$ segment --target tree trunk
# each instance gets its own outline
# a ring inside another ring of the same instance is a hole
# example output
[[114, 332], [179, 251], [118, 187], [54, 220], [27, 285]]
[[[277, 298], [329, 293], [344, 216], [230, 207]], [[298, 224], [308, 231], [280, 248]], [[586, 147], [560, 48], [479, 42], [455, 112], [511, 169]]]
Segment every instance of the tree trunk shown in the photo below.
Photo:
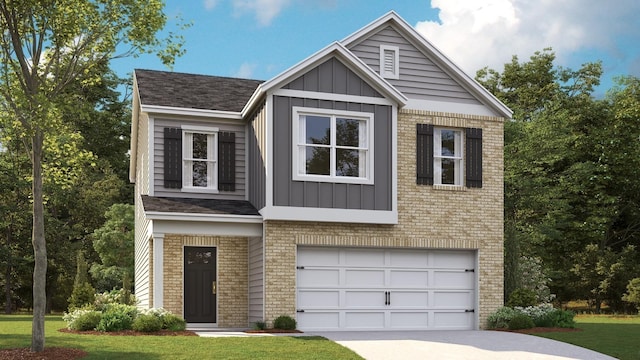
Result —
[[36, 352], [40, 352], [44, 350], [45, 341], [44, 330], [46, 303], [46, 281], [47, 261], [46, 244], [44, 232], [44, 215], [42, 174], [43, 131], [37, 127], [32, 138], [32, 154], [33, 176], [32, 188], [33, 198], [33, 226], [32, 241], [34, 252], [35, 261], [33, 275], [33, 311], [31, 351]]
[[11, 224], [8, 229], [7, 238], [7, 246], [8, 250], [7, 257], [7, 262], [5, 270], [5, 290], [4, 288], [5, 296], [5, 314], [12, 314], [11, 288], [12, 262], [12, 253], [10, 249], [11, 243]]

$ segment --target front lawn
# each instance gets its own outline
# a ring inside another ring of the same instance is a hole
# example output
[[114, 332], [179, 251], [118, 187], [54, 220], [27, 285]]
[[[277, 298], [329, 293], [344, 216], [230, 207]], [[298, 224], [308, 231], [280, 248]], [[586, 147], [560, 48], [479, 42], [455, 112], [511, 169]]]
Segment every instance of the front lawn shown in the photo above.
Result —
[[640, 316], [620, 316], [598, 315], [579, 315], [575, 317], [577, 323], [577, 327], [583, 331], [569, 332], [537, 333], [535, 335], [553, 339], [573, 344], [609, 355], [622, 360], [636, 360], [640, 359]]
[[[256, 359], [361, 359], [357, 354], [322, 337], [289, 337], [285, 336], [206, 338], [190, 336], [121, 336], [99, 335], [82, 335], [58, 332], [58, 330], [67, 326], [60, 316], [48, 316], [45, 323], [46, 347], [59, 347], [78, 348], [88, 352], [88, 356], [82, 359], [120, 359], [124, 358], [139, 359], [205, 359], [209, 358], [224, 359], [239, 359], [243, 358]], [[31, 342], [31, 315], [0, 315], [0, 349], [10, 348], [29, 347]]]

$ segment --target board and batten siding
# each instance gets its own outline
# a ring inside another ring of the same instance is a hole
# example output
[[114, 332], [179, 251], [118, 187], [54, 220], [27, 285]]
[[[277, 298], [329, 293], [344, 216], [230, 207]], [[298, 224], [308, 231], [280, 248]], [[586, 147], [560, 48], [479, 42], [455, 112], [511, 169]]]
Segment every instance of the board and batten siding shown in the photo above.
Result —
[[[177, 120], [162, 118], [155, 118], [154, 121], [154, 187], [154, 196], [159, 197], [179, 197], [202, 198], [210, 198], [234, 200], [245, 200], [245, 129], [244, 124], [231, 124], [223, 121], [217, 122], [210, 120], [203, 121], [182, 119]], [[235, 138], [236, 180], [235, 187], [235, 191], [222, 191], [215, 193], [184, 192], [179, 189], [164, 188], [164, 128], [178, 128], [182, 125], [214, 127], [218, 128], [220, 132], [235, 132]]]
[[[273, 166], [274, 188], [274, 206], [312, 207], [369, 210], [391, 210], [392, 204], [392, 106], [309, 99], [274, 96]], [[374, 113], [374, 185], [336, 183], [307, 181], [292, 181], [292, 110], [293, 106]]]
[[250, 324], [265, 320], [264, 313], [264, 254], [263, 239], [260, 237], [253, 237], [248, 239], [248, 318]]
[[410, 99], [446, 101], [451, 102], [471, 104], [481, 104], [476, 98], [461, 86], [450, 76], [419, 50], [391, 26], [387, 26], [364, 40], [348, 47], [352, 52], [376, 72], [380, 73], [380, 45], [398, 46], [399, 50], [399, 79], [385, 79]]
[[247, 149], [248, 157], [248, 165], [247, 188], [249, 201], [259, 210], [264, 208], [266, 199], [266, 162], [265, 160], [267, 155], [266, 151], [267, 141], [266, 142], [267, 130], [266, 107], [264, 101], [252, 117], [248, 127]]

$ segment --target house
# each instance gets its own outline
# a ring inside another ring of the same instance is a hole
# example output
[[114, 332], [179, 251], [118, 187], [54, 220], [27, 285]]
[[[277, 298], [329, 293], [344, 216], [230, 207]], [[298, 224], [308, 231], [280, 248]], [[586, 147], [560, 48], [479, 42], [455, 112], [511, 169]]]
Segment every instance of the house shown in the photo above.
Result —
[[488, 315], [503, 304], [503, 122], [511, 117], [511, 111], [459, 68], [392, 11], [339, 42], [329, 45], [272, 79], [265, 81], [143, 70], [135, 70], [130, 175], [135, 185], [136, 222], [135, 265], [135, 293], [142, 307], [162, 307], [185, 317], [189, 324], [222, 328], [247, 327], [257, 320], [271, 322], [280, 315], [293, 316], [301, 330], [444, 329], [481, 329]]

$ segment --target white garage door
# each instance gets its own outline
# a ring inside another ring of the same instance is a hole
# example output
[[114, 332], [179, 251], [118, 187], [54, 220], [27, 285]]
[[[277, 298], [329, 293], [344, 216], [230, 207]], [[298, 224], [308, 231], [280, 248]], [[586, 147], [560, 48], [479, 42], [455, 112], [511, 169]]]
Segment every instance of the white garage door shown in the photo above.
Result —
[[438, 329], [457, 330], [473, 329], [475, 320], [475, 253], [471, 251], [451, 251], [408, 249], [372, 249], [299, 247], [297, 257], [297, 315], [298, 327], [303, 330], [418, 330], [434, 330]]

